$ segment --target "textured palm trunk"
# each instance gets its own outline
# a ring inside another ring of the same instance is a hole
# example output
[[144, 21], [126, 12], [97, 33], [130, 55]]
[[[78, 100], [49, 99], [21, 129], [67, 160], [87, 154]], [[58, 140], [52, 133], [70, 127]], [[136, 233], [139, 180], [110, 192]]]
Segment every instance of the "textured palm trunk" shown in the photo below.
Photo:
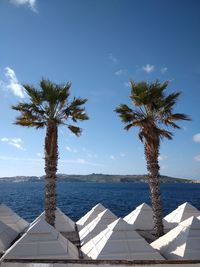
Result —
[[57, 124], [53, 121], [49, 121], [48, 124], [46, 133], [45, 144], [45, 171], [46, 175], [45, 180], [45, 218], [47, 222], [53, 226], [55, 226], [55, 220], [56, 200], [56, 174], [57, 170], [58, 154], [58, 148], [57, 141], [58, 143], [57, 128]]
[[155, 225], [154, 228], [156, 237], [161, 237], [164, 233], [163, 224], [162, 217], [163, 219], [162, 212], [161, 194], [160, 191], [160, 177], [159, 170], [160, 168], [158, 163], [159, 149], [159, 141], [158, 139], [156, 143], [154, 139], [154, 143], [151, 142], [150, 146], [148, 142], [148, 140], [145, 144], [145, 155], [147, 164], [148, 176], [148, 181], [150, 189], [151, 201], [152, 203], [153, 217]]

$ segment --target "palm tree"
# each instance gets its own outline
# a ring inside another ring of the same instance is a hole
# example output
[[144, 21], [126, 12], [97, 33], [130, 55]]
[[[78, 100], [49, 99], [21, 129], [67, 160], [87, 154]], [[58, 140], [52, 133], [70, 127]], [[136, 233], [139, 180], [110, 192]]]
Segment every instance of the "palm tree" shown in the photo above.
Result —
[[125, 125], [124, 129], [128, 130], [133, 127], [139, 127], [139, 138], [144, 145], [144, 151], [147, 165], [148, 175], [147, 177], [150, 189], [150, 193], [154, 218], [155, 228], [155, 233], [158, 238], [163, 235], [162, 210], [160, 190], [159, 157], [160, 140], [164, 138], [171, 140], [173, 135], [170, 131], [166, 130], [166, 127], [170, 127], [179, 129], [180, 128], [176, 123], [176, 121], [183, 120], [191, 120], [187, 115], [180, 113], [174, 113], [173, 110], [176, 103], [181, 93], [180, 92], [172, 93], [166, 96], [165, 91], [169, 83], [168, 81], [161, 83], [158, 81], [152, 83], [142, 82], [136, 83], [132, 81], [130, 82], [131, 92], [130, 98], [134, 107], [134, 109], [129, 108], [126, 104], [119, 105], [115, 110]]
[[58, 127], [62, 125], [67, 126], [72, 133], [78, 136], [82, 133], [80, 128], [71, 124], [73, 122], [83, 121], [89, 119], [83, 106], [86, 103], [87, 99], [75, 98], [69, 103], [69, 99], [71, 83], [69, 82], [64, 85], [58, 85], [48, 80], [42, 79], [40, 82], [40, 89], [36, 89], [32, 86], [28, 85], [24, 85], [25, 90], [29, 98], [29, 102], [23, 102], [11, 107], [15, 110], [20, 112], [20, 116], [16, 118], [15, 124], [26, 127], [33, 127], [37, 129], [46, 128], [45, 147], [45, 218], [47, 222], [53, 226], [55, 225], [56, 195], [56, 176], [58, 160]]

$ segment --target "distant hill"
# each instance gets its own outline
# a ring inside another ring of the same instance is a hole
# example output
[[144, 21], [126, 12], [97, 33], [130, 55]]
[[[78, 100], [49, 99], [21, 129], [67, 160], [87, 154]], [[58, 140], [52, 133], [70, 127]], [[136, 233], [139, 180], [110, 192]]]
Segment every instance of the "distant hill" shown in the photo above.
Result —
[[[147, 175], [114, 175], [102, 174], [98, 174], [92, 173], [94, 174], [84, 175], [76, 175], [58, 174], [57, 177], [58, 181], [75, 182], [87, 182], [106, 183], [126, 183], [130, 182], [137, 183], [146, 183], [147, 181]], [[32, 181], [34, 182], [43, 181], [44, 177], [44, 176], [40, 177], [34, 176], [16, 176], [14, 177], [4, 177], [0, 178], [1, 183], [2, 182], [8, 182], [6, 181], [19, 182]], [[161, 183], [198, 183], [198, 181], [196, 180], [177, 178], [166, 176], [161, 176]]]

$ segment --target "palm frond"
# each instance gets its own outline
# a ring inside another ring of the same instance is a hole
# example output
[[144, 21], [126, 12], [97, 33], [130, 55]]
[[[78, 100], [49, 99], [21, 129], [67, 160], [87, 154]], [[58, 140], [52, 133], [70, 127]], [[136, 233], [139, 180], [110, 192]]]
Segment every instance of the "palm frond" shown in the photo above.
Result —
[[174, 114], [169, 114], [171, 115], [167, 118], [172, 121], [185, 120], [190, 121], [191, 119], [188, 115], [181, 113], [172, 113]]
[[66, 117], [71, 119], [71, 120], [75, 122], [79, 121], [88, 120], [89, 118], [85, 111], [85, 108], [81, 106], [87, 102], [87, 99], [78, 98], [74, 98], [73, 100], [64, 111], [64, 113], [66, 116]]
[[[54, 83], [49, 80], [42, 79], [40, 82], [40, 88], [36, 89], [30, 85], [23, 85], [29, 97], [29, 102], [22, 102], [12, 106], [12, 110], [13, 109], [20, 112], [21, 116], [16, 119], [16, 123], [19, 125], [38, 128], [42, 127], [47, 124], [48, 120], [54, 120], [58, 126], [61, 124], [66, 125], [65, 121], [69, 119], [75, 122], [90, 119], [86, 113], [84, 105], [87, 101], [87, 99], [75, 98], [70, 102], [69, 101], [71, 82], [67, 82], [66, 84], [62, 85], [58, 85]], [[71, 130], [75, 132], [78, 136], [78, 130], [72, 127]]]
[[[160, 128], [161, 125], [167, 126], [171, 126], [173, 128], [180, 129], [180, 126], [175, 123], [176, 121], [185, 120], [191, 120], [189, 116], [181, 113], [174, 113], [174, 108], [177, 101], [182, 92], [177, 92], [166, 95], [165, 91], [166, 91], [169, 81], [164, 82], [162, 83], [157, 80], [157, 81], [151, 83], [143, 82], [136, 83], [132, 80], [130, 81], [131, 93], [130, 98], [133, 104], [136, 109], [131, 109], [128, 105], [124, 104], [119, 105], [114, 111], [118, 113], [121, 120], [125, 125], [124, 129], [128, 130], [131, 128], [136, 126], [140, 128], [140, 133], [139, 137], [141, 141], [151, 135], [151, 131], [156, 135], [157, 135], [161, 138], [166, 137], [164, 138], [172, 139], [172, 133], [166, 130]], [[153, 135], [152, 138], [153, 141]]]
[[80, 136], [82, 131], [82, 129], [73, 125], [68, 125], [68, 129], [77, 136]]

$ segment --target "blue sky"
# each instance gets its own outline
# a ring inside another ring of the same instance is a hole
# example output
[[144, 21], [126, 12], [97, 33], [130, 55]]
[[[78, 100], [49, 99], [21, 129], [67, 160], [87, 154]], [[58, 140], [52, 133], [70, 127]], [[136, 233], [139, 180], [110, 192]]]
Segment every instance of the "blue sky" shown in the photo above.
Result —
[[128, 83], [130, 79], [137, 81], [171, 80], [167, 93], [179, 90], [183, 91], [176, 108], [176, 112], [184, 112], [192, 117], [192, 122], [181, 122], [182, 130], [175, 131], [173, 141], [163, 141], [161, 145], [160, 158], [161, 174], [179, 177], [200, 179], [200, 109], [199, 105], [200, 93], [200, 4], [199, 0], [178, 0], [174, 1], [158, 0], [60, 0], [53, 1], [44, 0], [0, 0], [0, 91], [1, 101], [0, 114], [1, 122], [0, 145], [0, 177], [20, 175], [43, 175], [43, 152], [45, 131], [22, 128], [13, 124], [17, 113], [10, 108], [12, 104], [25, 100], [22, 84], [29, 83], [37, 86], [42, 77], [48, 78], [57, 83], [72, 82], [71, 95], [88, 98], [86, 108], [91, 120], [78, 124], [85, 130], [80, 138], [73, 136], [66, 128], [59, 128], [59, 172], [71, 174], [105, 173], [114, 174], [146, 174], [146, 167], [142, 143], [138, 139], [138, 129], [133, 129], [128, 132], [124, 132], [122, 123], [113, 111], [118, 104], [123, 103], [131, 104], [129, 98], [130, 90]]

